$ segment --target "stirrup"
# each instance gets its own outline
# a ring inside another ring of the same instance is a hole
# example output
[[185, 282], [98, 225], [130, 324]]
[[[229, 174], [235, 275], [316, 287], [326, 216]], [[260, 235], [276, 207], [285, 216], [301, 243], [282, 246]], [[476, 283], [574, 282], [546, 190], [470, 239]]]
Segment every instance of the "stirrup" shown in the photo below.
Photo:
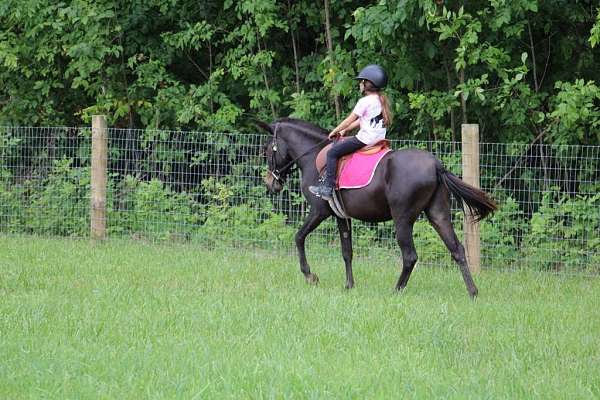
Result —
[[333, 188], [329, 187], [322, 183], [318, 186], [309, 186], [309, 191], [316, 196], [321, 198], [325, 200], [331, 200], [332, 198], [333, 192]]

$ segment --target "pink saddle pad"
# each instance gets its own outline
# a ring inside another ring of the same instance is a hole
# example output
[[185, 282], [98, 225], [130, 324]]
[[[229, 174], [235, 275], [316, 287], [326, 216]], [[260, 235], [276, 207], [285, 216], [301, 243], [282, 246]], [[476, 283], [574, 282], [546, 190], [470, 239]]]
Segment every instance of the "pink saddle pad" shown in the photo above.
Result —
[[339, 189], [350, 189], [361, 188], [368, 185], [372, 179], [377, 166], [381, 160], [391, 149], [386, 148], [374, 154], [354, 153], [344, 165], [339, 175], [338, 182]]

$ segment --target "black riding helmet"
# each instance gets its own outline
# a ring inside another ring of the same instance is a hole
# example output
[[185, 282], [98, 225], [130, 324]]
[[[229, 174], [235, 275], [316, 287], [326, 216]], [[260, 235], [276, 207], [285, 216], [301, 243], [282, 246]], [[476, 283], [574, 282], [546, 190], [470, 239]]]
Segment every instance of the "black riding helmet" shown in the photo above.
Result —
[[363, 68], [355, 79], [359, 79], [369, 80], [375, 87], [379, 89], [383, 89], [387, 84], [388, 79], [387, 75], [381, 66], [376, 64], [372, 64]]

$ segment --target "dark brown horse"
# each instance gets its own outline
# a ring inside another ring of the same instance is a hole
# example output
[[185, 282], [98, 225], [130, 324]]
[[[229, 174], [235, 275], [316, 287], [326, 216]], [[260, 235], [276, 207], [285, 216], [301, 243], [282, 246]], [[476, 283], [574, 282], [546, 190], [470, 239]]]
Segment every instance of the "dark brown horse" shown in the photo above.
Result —
[[[341, 194], [346, 213], [353, 218], [370, 222], [379, 222], [394, 219], [397, 240], [402, 252], [402, 271], [396, 286], [397, 291], [404, 289], [417, 260], [417, 255], [413, 241], [413, 225], [423, 210], [449, 250], [454, 260], [458, 263], [469, 294], [474, 298], [478, 293], [467, 264], [464, 248], [454, 232], [450, 217], [450, 192], [465, 203], [477, 220], [483, 219], [496, 209], [496, 203], [484, 192], [467, 184], [444, 168], [439, 160], [427, 152], [415, 149], [407, 149], [388, 152], [381, 161], [369, 185], [360, 189], [341, 190]], [[272, 193], [281, 192], [291, 165], [296, 164], [302, 173], [301, 189], [310, 207], [310, 212], [295, 237], [302, 272], [309, 283], [318, 283], [318, 278], [310, 269], [305, 252], [305, 239], [322, 221], [331, 216], [335, 216], [328, 202], [314, 196], [308, 191], [308, 187], [317, 183], [319, 177], [315, 164], [317, 153], [328, 143], [327, 131], [303, 121], [291, 119], [283, 119], [269, 125], [259, 124], [272, 135], [265, 147], [268, 169], [264, 182]], [[346, 288], [352, 288], [354, 284], [352, 269], [352, 238], [350, 221], [336, 217], [342, 246], [342, 253], [346, 269]]]

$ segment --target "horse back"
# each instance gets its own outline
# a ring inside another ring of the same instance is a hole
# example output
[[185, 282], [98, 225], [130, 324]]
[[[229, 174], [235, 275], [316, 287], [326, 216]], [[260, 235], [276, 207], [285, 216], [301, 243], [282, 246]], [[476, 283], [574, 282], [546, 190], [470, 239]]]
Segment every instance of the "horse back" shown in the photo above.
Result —
[[390, 152], [384, 156], [369, 185], [360, 189], [342, 190], [343, 201], [345, 204], [347, 213], [353, 217], [367, 221], [377, 222], [391, 219], [393, 213], [407, 214], [412, 217], [422, 211], [437, 188], [437, 167], [441, 165], [438, 159], [428, 152], [416, 149], [403, 149]]
[[404, 181], [404, 184], [426, 185], [437, 182], [437, 170], [441, 167], [441, 163], [434, 155], [429, 152], [418, 149], [411, 148], [394, 151], [390, 156], [390, 160], [386, 166], [386, 178], [391, 184], [394, 180], [399, 183]]

